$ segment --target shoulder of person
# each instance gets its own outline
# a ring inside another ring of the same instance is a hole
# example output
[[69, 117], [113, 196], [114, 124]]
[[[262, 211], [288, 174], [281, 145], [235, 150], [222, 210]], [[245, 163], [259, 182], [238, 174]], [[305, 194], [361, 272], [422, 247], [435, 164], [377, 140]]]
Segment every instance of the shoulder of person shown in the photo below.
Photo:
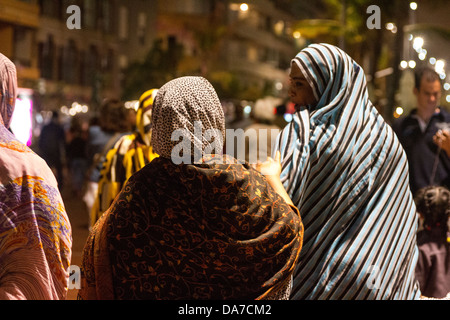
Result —
[[411, 124], [411, 121], [414, 121], [415, 124], [417, 120], [413, 118], [413, 116], [415, 112], [414, 110], [409, 113], [394, 120], [391, 125], [394, 130], [394, 131], [398, 131], [402, 129], [405, 125]]
[[445, 109], [447, 108], [441, 107], [440, 108], [440, 112], [445, 118], [445, 119], [450, 121], [450, 114], [449, 110]]

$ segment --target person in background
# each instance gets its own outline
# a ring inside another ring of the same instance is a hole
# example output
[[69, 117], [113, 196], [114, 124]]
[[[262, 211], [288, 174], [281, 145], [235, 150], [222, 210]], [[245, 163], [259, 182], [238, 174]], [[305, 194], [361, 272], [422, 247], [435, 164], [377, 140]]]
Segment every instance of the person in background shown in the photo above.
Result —
[[71, 227], [55, 177], [46, 162], [24, 144], [20, 143], [8, 129], [15, 105], [17, 88], [17, 79], [15, 66], [8, 58], [0, 53], [0, 300], [31, 299], [35, 300], [54, 299], [65, 299], [67, 295], [70, 263], [72, 251], [72, 238]]
[[413, 195], [421, 188], [432, 185], [439, 185], [450, 188], [450, 159], [448, 155], [439, 148], [439, 146], [433, 143], [434, 137], [438, 131], [446, 129], [450, 122], [450, 113], [439, 105], [441, 96], [441, 81], [439, 76], [432, 68], [421, 68], [416, 71], [415, 76], [415, 86], [413, 90], [417, 100], [417, 108], [413, 109], [410, 114], [399, 119], [393, 123], [393, 128], [399, 139], [406, 153], [410, 170], [410, 184]]
[[50, 122], [43, 126], [42, 130], [39, 137], [39, 151], [41, 156], [47, 163], [49, 167], [53, 170], [58, 182], [59, 189], [63, 191], [64, 185], [64, 171], [63, 171], [65, 159], [66, 141], [66, 135], [63, 126], [59, 122], [59, 115], [58, 111], [52, 111]]
[[419, 258], [416, 270], [416, 276], [419, 282], [421, 290], [423, 296], [428, 297], [441, 299], [447, 297], [450, 293], [450, 229], [449, 225], [450, 221], [450, 192], [447, 188], [440, 186], [429, 186], [419, 190], [415, 197], [415, 202], [419, 213], [423, 219], [423, 230], [419, 231], [417, 239], [419, 250]]
[[83, 123], [77, 118], [73, 116], [71, 125], [69, 129], [69, 134], [67, 139], [66, 156], [68, 167], [70, 174], [70, 178], [71, 195], [78, 198], [81, 197], [85, 181], [87, 169], [88, 169], [88, 162], [86, 152], [87, 135], [86, 131], [83, 127]]
[[391, 127], [386, 123], [368, 98], [364, 70], [342, 50], [329, 44], [312, 44], [298, 53], [291, 63], [289, 96], [296, 108], [292, 121], [281, 131], [273, 151], [280, 151], [282, 168], [281, 179], [288, 194], [301, 213], [305, 230], [303, 246], [295, 273], [291, 299], [308, 300], [347, 300], [420, 299], [420, 290], [414, 274], [418, 253], [416, 242], [417, 218], [413, 197], [408, 184], [408, 165], [404, 151]]
[[274, 124], [277, 103], [279, 103], [279, 100], [272, 97], [265, 97], [267, 98], [257, 100], [251, 112], [251, 118], [253, 119], [253, 123], [245, 128], [246, 146], [246, 155], [245, 160], [251, 164], [255, 164], [259, 161], [265, 161], [267, 157], [272, 155], [272, 147], [279, 132], [280, 128]]
[[94, 203], [91, 214], [91, 226], [93, 226], [100, 216], [107, 210], [130, 176], [142, 168], [158, 156], [153, 151], [151, 144], [151, 117], [153, 102], [158, 89], [152, 89], [143, 93], [139, 100], [139, 104], [136, 116], [135, 131], [131, 134], [122, 136], [108, 152], [101, 167], [97, 196]]
[[[201, 77], [182, 77], [170, 81], [158, 90], [152, 113], [152, 147], [159, 157], [131, 176], [111, 206], [96, 223], [85, 245], [83, 257], [80, 299], [285, 299], [289, 297], [292, 275], [302, 244], [303, 227], [298, 210], [294, 207], [281, 184], [279, 173], [281, 167], [277, 158], [268, 160], [258, 166], [267, 173], [266, 178], [253, 168], [222, 153], [225, 130], [224, 114], [218, 96], [209, 81]], [[172, 139], [173, 135], [178, 136], [182, 141]]]
[[124, 103], [116, 99], [105, 99], [100, 107], [99, 113], [99, 117], [94, 117], [91, 123], [87, 145], [87, 154], [89, 167], [87, 177], [86, 190], [83, 199], [86, 205], [89, 216], [89, 226], [92, 219], [91, 214], [98, 191], [98, 183], [100, 179], [100, 173], [108, 151], [109, 151], [122, 136], [130, 133], [129, 112], [125, 107]]

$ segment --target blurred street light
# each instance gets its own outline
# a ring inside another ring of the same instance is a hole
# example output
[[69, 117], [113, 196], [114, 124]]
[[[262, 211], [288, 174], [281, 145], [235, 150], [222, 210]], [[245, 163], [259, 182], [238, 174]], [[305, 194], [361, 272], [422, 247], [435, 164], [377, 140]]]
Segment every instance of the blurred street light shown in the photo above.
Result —
[[248, 11], [249, 8], [248, 4], [244, 3], [243, 2], [240, 6], [240, 10], [244, 12]]
[[397, 31], [397, 27], [394, 23], [390, 22], [386, 24], [386, 29], [392, 32], [392, 33], [396, 33]]
[[438, 73], [443, 73], [444, 71], [445, 65], [445, 61], [441, 59], [440, 59], [436, 61], [435, 66], [435, 71]]
[[427, 52], [424, 48], [423, 50], [421, 50], [418, 56], [420, 60], [425, 60]]
[[398, 118], [402, 115], [404, 111], [403, 108], [399, 107], [398, 106], [395, 110], [393, 116], [394, 114], [394, 118]]
[[416, 51], [420, 51], [420, 49], [422, 49], [424, 43], [424, 39], [421, 37], [416, 37], [415, 39], [414, 37], [413, 43], [413, 47]]

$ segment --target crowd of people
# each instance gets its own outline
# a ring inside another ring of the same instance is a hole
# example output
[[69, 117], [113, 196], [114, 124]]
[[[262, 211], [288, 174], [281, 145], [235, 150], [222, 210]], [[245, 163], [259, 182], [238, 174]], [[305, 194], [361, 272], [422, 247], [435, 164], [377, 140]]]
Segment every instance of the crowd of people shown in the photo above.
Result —
[[[71, 258], [71, 227], [61, 195], [61, 186], [67, 186], [60, 161], [63, 146], [70, 174], [70, 187], [77, 196], [83, 197], [89, 212], [90, 230], [83, 252], [79, 300], [128, 299], [363, 300], [387, 300], [450, 299], [450, 133], [445, 124], [450, 122], [448, 111], [439, 106], [441, 83], [434, 70], [426, 69], [417, 73], [414, 93], [417, 97], [417, 109], [391, 125], [385, 121], [369, 99], [364, 71], [347, 53], [330, 44], [312, 44], [299, 52], [291, 61], [289, 99], [296, 106], [291, 121], [281, 128], [273, 123], [278, 100], [260, 99], [252, 113], [253, 122], [244, 132], [254, 131], [262, 142], [251, 142], [243, 159], [234, 158], [233, 150], [227, 150], [227, 126], [221, 101], [210, 82], [201, 76], [186, 76], [170, 80], [159, 88], [150, 89], [141, 95], [137, 111], [130, 120], [121, 101], [105, 99], [98, 119], [94, 118], [87, 129], [73, 121], [67, 136], [58, 124], [58, 114], [54, 113], [50, 124], [42, 129], [39, 155], [17, 141], [8, 128], [15, 102], [17, 85], [14, 64], [0, 54], [0, 198], [0, 299], [65, 299]], [[56, 137], [55, 143], [48, 143], [50, 135]]]

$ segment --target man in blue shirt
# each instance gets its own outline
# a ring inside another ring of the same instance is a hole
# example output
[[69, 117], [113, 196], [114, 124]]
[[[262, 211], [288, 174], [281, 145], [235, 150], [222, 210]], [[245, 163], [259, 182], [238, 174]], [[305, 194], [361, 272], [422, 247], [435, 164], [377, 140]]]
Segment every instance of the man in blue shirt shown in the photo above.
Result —
[[415, 194], [420, 188], [431, 185], [440, 185], [450, 188], [450, 160], [446, 153], [439, 148], [433, 141], [433, 136], [440, 130], [450, 126], [450, 114], [444, 109], [439, 106], [441, 95], [441, 81], [438, 74], [432, 69], [428, 68], [424, 68], [417, 71], [415, 75], [415, 84], [414, 93], [417, 99], [417, 108], [412, 110], [410, 114], [398, 120], [393, 124], [393, 128], [405, 150], [408, 159], [410, 170], [410, 181], [411, 191]]

